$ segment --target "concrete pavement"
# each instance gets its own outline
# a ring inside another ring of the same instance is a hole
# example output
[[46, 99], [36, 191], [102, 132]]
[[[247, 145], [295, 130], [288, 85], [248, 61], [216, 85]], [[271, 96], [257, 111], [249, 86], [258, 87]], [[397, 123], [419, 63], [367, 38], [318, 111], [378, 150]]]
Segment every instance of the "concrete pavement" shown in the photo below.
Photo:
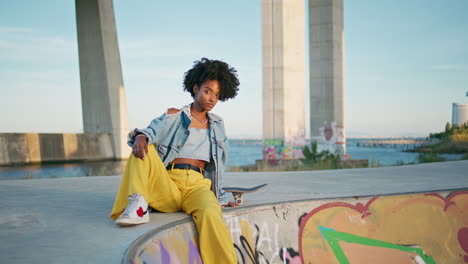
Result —
[[[169, 214], [153, 213], [149, 224], [128, 228], [118, 228], [108, 217], [120, 180], [119, 176], [0, 181], [0, 255], [0, 263], [119, 263], [125, 251], [132, 242], [149, 231], [175, 221], [189, 217], [182, 213], [173, 213]], [[392, 194], [468, 188], [468, 161], [447, 162], [394, 167], [300, 172], [226, 173], [225, 185], [251, 186], [263, 183], [270, 184], [266, 189], [246, 196], [246, 205], [252, 205], [274, 203], [285, 201], [339, 197]]]

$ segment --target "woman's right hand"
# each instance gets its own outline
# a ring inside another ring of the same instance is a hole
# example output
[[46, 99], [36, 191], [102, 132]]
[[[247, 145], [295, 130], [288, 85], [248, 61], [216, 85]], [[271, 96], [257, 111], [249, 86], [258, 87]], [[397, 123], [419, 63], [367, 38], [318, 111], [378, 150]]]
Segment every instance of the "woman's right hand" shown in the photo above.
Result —
[[228, 203], [221, 206], [222, 208], [231, 207], [238, 207], [239, 205], [234, 202], [228, 202]]
[[148, 148], [147, 139], [145, 135], [144, 134], [140, 134], [136, 136], [135, 139], [132, 150], [134, 156], [143, 160], [148, 153]]

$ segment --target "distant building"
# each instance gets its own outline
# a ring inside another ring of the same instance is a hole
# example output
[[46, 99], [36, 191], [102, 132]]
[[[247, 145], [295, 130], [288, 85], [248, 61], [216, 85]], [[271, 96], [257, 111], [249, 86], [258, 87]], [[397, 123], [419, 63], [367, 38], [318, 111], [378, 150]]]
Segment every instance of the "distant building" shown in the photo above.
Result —
[[468, 122], [468, 104], [463, 104], [453, 103], [452, 118], [452, 126], [456, 124], [461, 125], [467, 122]]

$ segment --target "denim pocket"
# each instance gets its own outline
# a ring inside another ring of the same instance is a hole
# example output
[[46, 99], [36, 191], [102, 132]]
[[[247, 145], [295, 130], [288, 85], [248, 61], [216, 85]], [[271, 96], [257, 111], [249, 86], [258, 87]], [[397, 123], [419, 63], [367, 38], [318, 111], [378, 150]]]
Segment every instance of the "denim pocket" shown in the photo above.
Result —
[[166, 156], [168, 151], [168, 146], [160, 144], [158, 144], [157, 149], [158, 152], [160, 156]]

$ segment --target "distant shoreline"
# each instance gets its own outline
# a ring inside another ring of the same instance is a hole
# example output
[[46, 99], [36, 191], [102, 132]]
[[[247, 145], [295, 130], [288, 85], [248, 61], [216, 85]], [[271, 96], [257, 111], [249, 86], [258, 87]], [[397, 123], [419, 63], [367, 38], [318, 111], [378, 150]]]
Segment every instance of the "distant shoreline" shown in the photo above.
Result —
[[[376, 143], [373, 141], [385, 141], [385, 144], [413, 144], [413, 142], [415, 142], [419, 143], [429, 141], [427, 137], [349, 137], [348, 136], [347, 141], [348, 142], [352, 141], [353, 143], [357, 141], [372, 141], [372, 143]], [[243, 141], [245, 142], [262, 144], [263, 143], [263, 139], [255, 138], [229, 138], [229, 141], [233, 143], [238, 143]], [[310, 144], [311, 140], [310, 138], [306, 138], [306, 144]], [[402, 142], [404, 141], [408, 141], [408, 143], [397, 143], [398, 141]]]

